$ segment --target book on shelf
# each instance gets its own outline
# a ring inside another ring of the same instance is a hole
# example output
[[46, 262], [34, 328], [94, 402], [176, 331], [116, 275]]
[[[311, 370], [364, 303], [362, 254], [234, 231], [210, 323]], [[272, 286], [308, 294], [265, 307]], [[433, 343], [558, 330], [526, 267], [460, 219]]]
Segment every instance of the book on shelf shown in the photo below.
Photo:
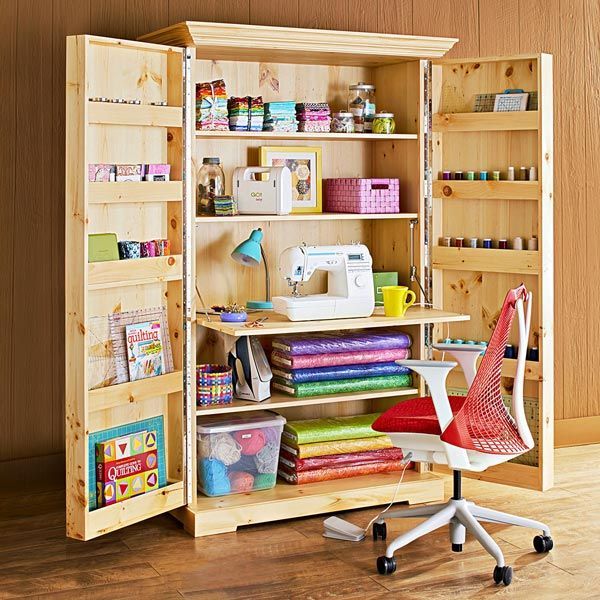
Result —
[[163, 339], [160, 322], [156, 320], [125, 326], [129, 373], [131, 381], [162, 375], [165, 371], [163, 344]]

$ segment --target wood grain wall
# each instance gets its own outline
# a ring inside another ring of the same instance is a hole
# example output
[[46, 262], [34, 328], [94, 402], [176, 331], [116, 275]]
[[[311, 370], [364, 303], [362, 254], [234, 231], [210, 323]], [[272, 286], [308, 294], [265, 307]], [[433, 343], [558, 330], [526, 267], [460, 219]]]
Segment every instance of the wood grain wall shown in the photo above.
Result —
[[130, 38], [184, 19], [460, 37], [451, 55], [470, 57], [545, 51], [555, 55], [556, 339], [556, 419], [600, 415], [600, 315], [597, 282], [600, 271], [599, 210], [600, 170], [596, 164], [600, 151], [600, 8], [599, 0], [333, 0], [51, 0], [0, 0], [0, 165], [5, 165], [0, 206], [3, 257], [0, 261], [0, 326], [3, 332], [0, 356], [0, 461], [61, 452], [64, 444], [63, 416], [64, 226], [64, 97], [65, 35], [84, 33]]

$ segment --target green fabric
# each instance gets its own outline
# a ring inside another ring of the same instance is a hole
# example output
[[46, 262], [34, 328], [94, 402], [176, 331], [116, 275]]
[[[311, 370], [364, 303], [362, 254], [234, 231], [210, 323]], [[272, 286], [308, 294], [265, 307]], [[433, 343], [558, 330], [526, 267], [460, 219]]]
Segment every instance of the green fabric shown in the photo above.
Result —
[[373, 430], [371, 426], [380, 413], [362, 415], [324, 418], [295, 421], [290, 421], [285, 424], [283, 434], [283, 443], [296, 446], [311, 443], [373, 437], [380, 437], [381, 433]]
[[310, 397], [310, 396], [357, 392], [385, 389], [410, 387], [412, 384], [412, 375], [410, 374], [384, 376], [313, 382], [299, 383], [294, 383], [277, 377], [273, 379], [273, 386], [277, 389], [284, 391], [296, 397]]

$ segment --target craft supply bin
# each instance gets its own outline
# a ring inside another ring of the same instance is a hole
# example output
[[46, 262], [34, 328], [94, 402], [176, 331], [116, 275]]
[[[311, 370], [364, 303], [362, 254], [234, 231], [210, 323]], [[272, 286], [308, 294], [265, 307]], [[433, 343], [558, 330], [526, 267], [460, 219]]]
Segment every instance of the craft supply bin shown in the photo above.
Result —
[[208, 418], [199, 417], [197, 421], [197, 435], [198, 489], [207, 496], [220, 496], [269, 489], [275, 487], [281, 436], [286, 419], [274, 413], [262, 411], [248, 417]]

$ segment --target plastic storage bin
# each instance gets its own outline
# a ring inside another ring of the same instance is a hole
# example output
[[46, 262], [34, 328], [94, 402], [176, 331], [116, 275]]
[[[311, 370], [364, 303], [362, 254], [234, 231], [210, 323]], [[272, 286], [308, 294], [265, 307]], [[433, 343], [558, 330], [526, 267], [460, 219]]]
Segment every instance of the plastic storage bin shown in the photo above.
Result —
[[249, 417], [217, 417], [197, 418], [197, 438], [198, 488], [206, 496], [219, 496], [274, 488], [276, 481], [281, 435], [286, 421], [284, 417], [268, 411], [261, 411]]

